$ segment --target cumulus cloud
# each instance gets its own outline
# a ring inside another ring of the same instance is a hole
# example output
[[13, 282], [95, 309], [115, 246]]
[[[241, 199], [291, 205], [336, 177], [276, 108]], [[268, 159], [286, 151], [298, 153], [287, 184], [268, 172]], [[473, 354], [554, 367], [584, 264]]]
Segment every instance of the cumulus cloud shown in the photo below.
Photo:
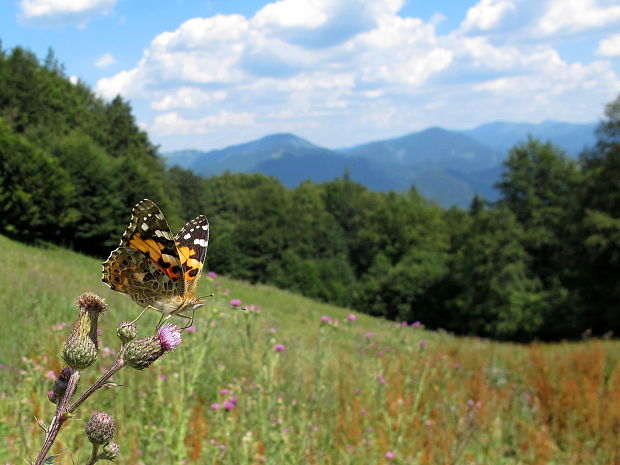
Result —
[[558, 34], [570, 34], [608, 26], [620, 23], [620, 4], [614, 1], [604, 0], [548, 0], [548, 4], [545, 12], [537, 21], [534, 29], [537, 34], [544, 36], [548, 36]]
[[597, 49], [596, 54], [609, 57], [616, 57], [620, 56], [620, 34], [615, 34], [605, 39], [601, 40]]
[[104, 68], [113, 64], [115, 61], [114, 57], [110, 53], [106, 53], [98, 58], [95, 63], [95, 66], [100, 68]]
[[[440, 36], [435, 26], [441, 21], [399, 16], [402, 0], [338, 0], [281, 0], [268, 4], [250, 18], [232, 14], [190, 19], [173, 30], [155, 36], [136, 66], [98, 81], [97, 92], [108, 99], [118, 94], [144, 102], [154, 113], [147, 124], [152, 137], [168, 149], [181, 146], [208, 147], [237, 142], [271, 132], [293, 131], [322, 144], [340, 146], [389, 135], [397, 135], [434, 124], [461, 129], [495, 119], [540, 121], [551, 118], [575, 121], [591, 120], [620, 88], [620, 82], [609, 61], [597, 61], [587, 64], [565, 61], [551, 45], [540, 38], [542, 19], [552, 16], [558, 0], [545, 0], [525, 6], [525, 0], [482, 0], [468, 11], [459, 28]], [[496, 40], [509, 23], [513, 36], [528, 36], [527, 41]], [[613, 36], [599, 45], [600, 55], [614, 56]], [[589, 5], [609, 14], [614, 12], [590, 0], [571, 0], [571, 4]], [[556, 31], [576, 30], [576, 24], [565, 22]], [[513, 29], [517, 18], [521, 23], [520, 30]]]
[[511, 13], [516, 11], [516, 6], [511, 0], [482, 0], [467, 11], [466, 17], [461, 26], [464, 30], [468, 31], [473, 30], [486, 31], [497, 28], [501, 25], [505, 17]]
[[100, 15], [108, 14], [116, 4], [116, 0], [20, 0], [20, 7], [22, 19], [30, 23], [44, 26], [72, 24], [82, 28], [93, 17]]

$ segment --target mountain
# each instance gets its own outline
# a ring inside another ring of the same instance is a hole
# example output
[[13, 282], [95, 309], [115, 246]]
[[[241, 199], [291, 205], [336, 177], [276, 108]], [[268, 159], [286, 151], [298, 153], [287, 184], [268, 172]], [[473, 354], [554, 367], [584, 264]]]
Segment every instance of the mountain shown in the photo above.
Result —
[[594, 123], [573, 124], [551, 121], [547, 121], [539, 124], [498, 122], [485, 124], [469, 130], [461, 131], [459, 133], [469, 136], [490, 147], [506, 154], [514, 144], [525, 139], [530, 135], [545, 142], [549, 140], [566, 151], [569, 156], [576, 157], [587, 146], [593, 146], [596, 142], [595, 130], [598, 124]]
[[527, 138], [528, 134], [545, 141], [550, 140], [574, 157], [585, 147], [595, 143], [595, 124], [576, 124], [552, 122], [538, 124], [495, 122], [464, 131], [455, 131], [434, 127], [395, 138], [367, 143], [352, 147], [335, 150], [325, 148], [292, 134], [286, 133], [269, 135], [257, 140], [207, 152], [185, 150], [164, 154], [169, 165], [177, 164], [205, 177], [226, 172], [258, 172], [277, 177], [286, 187], [294, 187], [306, 179], [316, 182], [330, 181], [348, 172], [351, 179], [373, 190], [385, 191], [389, 190], [404, 191], [413, 185], [423, 195], [447, 207], [454, 205], [466, 208], [476, 193], [493, 202], [499, 195], [493, 186], [500, 176], [503, 161], [514, 144]]

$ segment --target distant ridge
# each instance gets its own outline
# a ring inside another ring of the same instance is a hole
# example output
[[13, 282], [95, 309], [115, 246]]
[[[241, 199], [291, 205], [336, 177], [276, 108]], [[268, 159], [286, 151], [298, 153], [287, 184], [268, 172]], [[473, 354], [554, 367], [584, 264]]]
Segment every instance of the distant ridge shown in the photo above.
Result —
[[367, 143], [347, 148], [334, 150], [322, 147], [291, 133], [270, 134], [260, 139], [212, 151], [184, 150], [163, 154], [169, 164], [191, 169], [201, 176], [217, 175], [226, 171], [251, 173], [258, 172], [277, 177], [285, 185], [291, 188], [308, 179], [317, 182], [330, 181], [348, 172], [351, 179], [373, 190], [385, 191], [389, 190], [404, 191], [413, 185], [423, 195], [447, 207], [454, 205], [466, 208], [477, 193], [489, 200], [495, 200], [498, 194], [493, 185], [499, 178], [502, 163], [511, 147], [527, 138], [528, 134], [545, 141], [549, 140], [566, 151], [569, 156], [577, 156], [585, 147], [594, 145], [596, 124], [577, 124], [548, 121], [538, 124], [497, 122], [485, 124], [469, 130], [457, 131], [434, 127], [395, 138]]

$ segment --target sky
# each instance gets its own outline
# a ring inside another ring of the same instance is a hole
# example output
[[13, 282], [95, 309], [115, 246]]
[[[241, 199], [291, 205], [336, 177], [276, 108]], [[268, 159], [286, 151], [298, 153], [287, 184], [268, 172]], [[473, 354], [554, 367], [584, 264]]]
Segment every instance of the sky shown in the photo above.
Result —
[[209, 150], [249, 141], [273, 133], [290, 132], [331, 149], [398, 136], [433, 126], [463, 130], [494, 121], [539, 123], [543, 121], [594, 122], [602, 119], [605, 105], [620, 95], [620, 0], [250, 0], [0, 0], [0, 40], [5, 51], [22, 45], [44, 59], [50, 46], [71, 80], [85, 82], [106, 101], [119, 94], [133, 106], [136, 120], [162, 152], [183, 149]]

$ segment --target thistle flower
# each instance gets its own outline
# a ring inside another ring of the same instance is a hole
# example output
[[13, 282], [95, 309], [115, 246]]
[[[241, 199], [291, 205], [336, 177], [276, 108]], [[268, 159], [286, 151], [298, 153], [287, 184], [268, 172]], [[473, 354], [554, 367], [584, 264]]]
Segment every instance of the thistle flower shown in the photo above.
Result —
[[101, 453], [97, 455], [97, 460], [114, 460], [119, 456], [120, 452], [120, 448], [118, 444], [113, 442], [109, 442], [104, 445]]
[[64, 367], [61, 371], [58, 377], [55, 381], [52, 388], [52, 392], [49, 397], [51, 402], [56, 403], [64, 396], [70, 378], [74, 371], [75, 370], [69, 367]]
[[62, 356], [66, 363], [72, 368], [78, 370], [83, 370], [92, 364], [97, 359], [98, 339], [97, 327], [99, 315], [105, 311], [107, 307], [105, 300], [94, 294], [90, 293], [84, 293], [78, 299], [76, 303], [79, 309], [79, 314], [74, 324], [70, 335], [64, 346]]
[[128, 365], [139, 370], [145, 369], [153, 363], [165, 353], [172, 350], [181, 343], [180, 329], [173, 324], [170, 323], [160, 328], [155, 335], [150, 337], [134, 340], [128, 343], [126, 347], [124, 358]]
[[129, 342], [135, 338], [137, 333], [137, 329], [135, 323], [124, 321], [126, 322], [121, 322], [117, 328], [117, 334], [123, 344], [125, 344]]
[[104, 412], [95, 412], [84, 428], [85, 433], [90, 442], [94, 444], [107, 444], [113, 437], [116, 430], [114, 419], [108, 414]]
[[282, 344], [277, 344], [274, 346], [274, 350], [277, 352], [281, 352], [286, 350], [286, 346]]

